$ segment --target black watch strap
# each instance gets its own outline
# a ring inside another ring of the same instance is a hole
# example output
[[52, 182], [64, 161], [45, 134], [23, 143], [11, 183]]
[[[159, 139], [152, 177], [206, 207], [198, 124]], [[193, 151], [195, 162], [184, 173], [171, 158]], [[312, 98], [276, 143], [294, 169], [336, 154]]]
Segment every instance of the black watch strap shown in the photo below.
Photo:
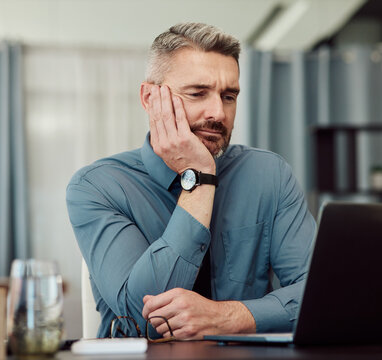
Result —
[[199, 179], [198, 184], [198, 185], [205, 184], [215, 185], [217, 188], [218, 184], [218, 177], [214, 175], [198, 172]]

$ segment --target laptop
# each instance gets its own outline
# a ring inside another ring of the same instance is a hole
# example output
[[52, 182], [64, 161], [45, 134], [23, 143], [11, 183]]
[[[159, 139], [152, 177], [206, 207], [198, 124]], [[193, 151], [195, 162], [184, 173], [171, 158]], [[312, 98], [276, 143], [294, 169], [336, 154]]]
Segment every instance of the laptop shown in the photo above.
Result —
[[382, 343], [382, 204], [367, 204], [336, 202], [332, 202], [324, 205], [320, 213], [314, 248], [311, 258], [309, 271], [296, 325], [292, 333], [212, 335], [204, 336], [204, 340], [215, 340], [222, 344], [230, 342], [265, 343], [307, 345]]

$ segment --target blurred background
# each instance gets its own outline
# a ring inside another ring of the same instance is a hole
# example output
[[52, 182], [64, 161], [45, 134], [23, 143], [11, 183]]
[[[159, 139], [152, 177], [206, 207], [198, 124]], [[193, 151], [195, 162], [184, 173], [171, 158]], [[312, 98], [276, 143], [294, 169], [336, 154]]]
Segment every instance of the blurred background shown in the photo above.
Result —
[[139, 86], [144, 77], [147, 50], [155, 36], [177, 22], [193, 21], [210, 23], [237, 37], [243, 44], [241, 63], [241, 92], [232, 142], [269, 149], [282, 155], [291, 165], [307, 197], [311, 211], [316, 217], [321, 203], [328, 199], [360, 201], [382, 201], [382, 0], [53, 0], [0, 0], [0, 276], [8, 276], [11, 259], [27, 257], [57, 260], [68, 287], [65, 300], [66, 338], [81, 337], [80, 274], [81, 256], [68, 219], [65, 201], [65, 187], [75, 171], [101, 157], [142, 146], [149, 124], [139, 101]]

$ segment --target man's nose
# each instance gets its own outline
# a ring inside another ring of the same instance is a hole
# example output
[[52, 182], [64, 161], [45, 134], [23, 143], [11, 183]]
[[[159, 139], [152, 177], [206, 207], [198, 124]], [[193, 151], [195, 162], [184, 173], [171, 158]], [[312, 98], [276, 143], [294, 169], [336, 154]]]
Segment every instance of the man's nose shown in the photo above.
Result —
[[211, 120], [220, 121], [224, 121], [225, 119], [224, 105], [222, 100], [220, 96], [214, 96], [212, 97], [211, 97], [206, 110], [206, 118]]

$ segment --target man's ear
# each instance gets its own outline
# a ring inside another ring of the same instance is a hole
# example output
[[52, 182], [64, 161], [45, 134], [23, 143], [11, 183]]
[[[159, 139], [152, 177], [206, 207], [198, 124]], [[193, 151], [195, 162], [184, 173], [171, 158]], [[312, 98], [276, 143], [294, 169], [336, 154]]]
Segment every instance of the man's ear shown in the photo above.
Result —
[[140, 97], [141, 103], [145, 111], [148, 113], [149, 102], [149, 98], [151, 94], [151, 91], [153, 84], [147, 83], [148, 82], [144, 82], [141, 84], [140, 91]]

